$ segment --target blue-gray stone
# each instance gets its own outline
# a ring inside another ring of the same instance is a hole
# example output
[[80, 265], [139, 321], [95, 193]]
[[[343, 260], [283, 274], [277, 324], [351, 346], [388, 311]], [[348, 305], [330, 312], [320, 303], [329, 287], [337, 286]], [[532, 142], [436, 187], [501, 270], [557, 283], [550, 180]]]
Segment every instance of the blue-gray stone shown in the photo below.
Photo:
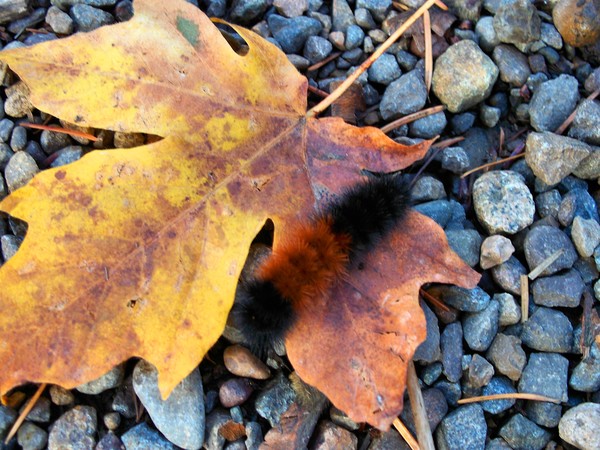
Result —
[[491, 298], [484, 290], [479, 287], [472, 289], [461, 288], [456, 286], [446, 285], [433, 287], [431, 293], [442, 300], [444, 303], [461, 311], [470, 312], [478, 312], [484, 310], [490, 302]]
[[13, 130], [15, 126], [14, 122], [11, 120], [7, 118], [3, 118], [0, 122], [0, 141], [4, 143], [10, 142], [9, 141]]
[[427, 90], [423, 78], [422, 72], [418, 70], [412, 70], [391, 83], [387, 87], [383, 95], [380, 105], [380, 112], [384, 120], [392, 119], [399, 116], [413, 113], [422, 109], [426, 102], [427, 98]]
[[524, 324], [521, 336], [522, 342], [531, 349], [548, 352], [554, 352], [565, 353], [571, 350], [573, 343], [573, 327], [566, 315], [560, 311], [544, 307], [539, 307]]
[[429, 386], [433, 384], [441, 375], [443, 370], [443, 366], [441, 362], [434, 362], [429, 364], [422, 370], [421, 375], [422, 379], [425, 384]]
[[533, 227], [527, 234], [524, 243], [524, 252], [530, 270], [534, 269], [557, 251], [562, 251], [562, 254], [539, 275], [544, 276], [551, 275], [561, 270], [571, 268], [578, 257], [577, 253], [573, 244], [567, 235], [562, 231], [555, 227], [544, 225]]
[[346, 30], [344, 46], [345, 46], [346, 50], [352, 50], [358, 48], [363, 42], [365, 34], [361, 27], [357, 25], [350, 25]]
[[495, 266], [490, 269], [494, 280], [500, 287], [511, 294], [520, 295], [520, 276], [527, 273], [526, 269], [516, 257], [512, 256], [505, 262]]
[[319, 36], [309, 36], [305, 43], [304, 50], [304, 55], [310, 62], [310, 63], [314, 64], [326, 58], [332, 52], [333, 48], [332, 44], [328, 40], [323, 38]]
[[231, 5], [230, 13], [230, 17], [233, 22], [243, 24], [249, 24], [262, 16], [267, 9], [271, 4], [273, 3], [267, 0], [234, 0]]
[[411, 136], [427, 139], [430, 139], [442, 134], [447, 124], [447, 120], [444, 112], [442, 111], [437, 113], [421, 118], [409, 124], [409, 132]]
[[321, 22], [316, 19], [310, 18], [305, 16], [301, 16], [288, 19], [275, 14], [271, 14], [268, 19], [268, 23], [274, 38], [279, 44], [285, 53], [296, 53], [300, 52], [309, 36], [318, 35], [322, 28]]
[[414, 206], [414, 209], [418, 212], [432, 219], [439, 225], [443, 228], [445, 227], [451, 218], [452, 212], [450, 203], [446, 200], [437, 200], [433, 201], [424, 203]]
[[25, 149], [27, 142], [27, 131], [24, 127], [18, 126], [13, 129], [10, 141], [10, 146], [13, 151], [21, 151]]
[[544, 395], [562, 402], [568, 401], [567, 385], [568, 360], [559, 354], [553, 353], [532, 353], [519, 381], [518, 388], [519, 392]]
[[462, 327], [460, 322], [454, 322], [447, 325], [441, 335], [440, 341], [442, 356], [443, 372], [447, 379], [452, 382], [458, 382], [462, 376], [463, 336]]
[[426, 320], [427, 336], [425, 341], [419, 345], [415, 352], [413, 359], [420, 362], [429, 363], [439, 360], [441, 355], [440, 346], [440, 335], [437, 316], [433, 312], [426, 304], [422, 303], [421, 305], [425, 315]]
[[560, 420], [562, 413], [562, 406], [559, 404], [555, 404], [550, 402], [532, 401], [527, 401], [526, 404], [525, 410], [527, 417], [538, 425], [550, 428], [556, 427]]
[[150, 428], [148, 424], [142, 422], [141, 424], [137, 425], [130, 429], [121, 436], [121, 440], [127, 450], [145, 450], [149, 449], [158, 450], [175, 450], [175, 446], [161, 436], [159, 432]]
[[[482, 390], [482, 395], [486, 396], [500, 394], [512, 394], [517, 392], [511, 381], [508, 378], [500, 376], [495, 376], [490, 381]], [[515, 403], [515, 399], [502, 399], [500, 400], [486, 401], [481, 404], [484, 411], [493, 414], [498, 414], [511, 408]]]
[[398, 64], [394, 55], [388, 53], [384, 53], [374, 62], [368, 70], [368, 76], [370, 82], [378, 83], [386, 86], [401, 76], [402, 72]]
[[462, 395], [461, 387], [459, 383], [454, 383], [444, 380], [435, 383], [434, 388], [438, 389], [443, 393], [445, 398], [449, 405], [453, 406], [457, 406], [458, 402]]
[[584, 219], [593, 219], [600, 223], [597, 205], [587, 189], [577, 187], [572, 189], [564, 195], [559, 211], [558, 220], [565, 227], [570, 225], [575, 217], [579, 216]]
[[574, 110], [579, 99], [578, 82], [576, 78], [572, 76], [562, 74], [558, 78], [542, 83], [532, 96], [530, 103], [530, 117], [531, 125], [538, 131], [549, 131], [554, 132], [567, 118]]
[[575, 366], [569, 380], [569, 386], [574, 389], [581, 392], [597, 392], [600, 388], [600, 350], [597, 344], [592, 344], [590, 354]]
[[482, 408], [477, 404], [469, 404], [458, 408], [444, 418], [436, 431], [435, 436], [438, 450], [471, 449], [484, 449], [487, 430], [487, 426]]
[[356, 8], [364, 8], [370, 11], [373, 16], [376, 20], [380, 22], [384, 20], [392, 5], [392, 0], [356, 0]]
[[481, 245], [483, 240], [480, 234], [475, 230], [447, 230], [446, 233], [449, 245], [454, 252], [458, 254], [465, 263], [472, 267], [476, 266], [479, 262], [479, 257]]
[[70, 9], [70, 14], [74, 21], [78, 31], [86, 32], [91, 31], [105, 25], [114, 23], [114, 17], [109, 13], [97, 8], [84, 4], [76, 4]]
[[486, 308], [479, 312], [467, 314], [463, 319], [463, 331], [465, 340], [470, 349], [477, 351], [483, 351], [487, 350], [498, 330], [499, 312], [499, 305], [497, 301], [492, 299]]
[[295, 400], [296, 394], [289, 381], [280, 371], [276, 376], [272, 385], [268, 388], [262, 391], [258, 396], [255, 403], [256, 409], [259, 415], [269, 421], [272, 427], [276, 427], [280, 424], [281, 416]]
[[572, 269], [561, 275], [557, 275], [536, 279], [531, 286], [534, 302], [539, 305], [554, 307], [568, 307], [573, 308], [579, 306], [585, 285], [577, 270]]
[[517, 412], [500, 430], [499, 434], [513, 449], [533, 450], [542, 450], [551, 438], [551, 434]]

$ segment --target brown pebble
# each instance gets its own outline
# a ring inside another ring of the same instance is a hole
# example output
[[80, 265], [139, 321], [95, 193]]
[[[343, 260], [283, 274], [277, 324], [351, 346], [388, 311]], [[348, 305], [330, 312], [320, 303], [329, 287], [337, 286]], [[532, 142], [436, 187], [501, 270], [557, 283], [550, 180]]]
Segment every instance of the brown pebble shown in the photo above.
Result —
[[578, 47], [595, 43], [600, 37], [600, 7], [597, 0], [560, 0], [553, 9], [553, 19], [556, 27], [566, 42], [574, 47]]
[[268, 367], [245, 347], [238, 345], [234, 345], [227, 348], [224, 352], [224, 362], [225, 366], [232, 374], [244, 377], [255, 379], [264, 380], [270, 378], [270, 371]]
[[252, 393], [253, 389], [249, 381], [244, 378], [233, 378], [222, 384], [219, 390], [219, 398], [220, 402], [224, 407], [229, 408], [243, 404], [248, 399]]

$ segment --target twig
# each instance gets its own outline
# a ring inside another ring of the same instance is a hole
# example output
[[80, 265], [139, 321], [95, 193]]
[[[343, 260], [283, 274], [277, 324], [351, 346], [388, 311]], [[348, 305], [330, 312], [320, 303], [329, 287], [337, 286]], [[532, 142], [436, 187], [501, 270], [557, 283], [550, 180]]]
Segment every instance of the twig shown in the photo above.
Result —
[[506, 399], [516, 399], [531, 400], [549, 402], [557, 404], [561, 404], [561, 401], [557, 399], [544, 396], [543, 395], [527, 393], [507, 393], [505, 394], [496, 394], [485, 396], [480, 396], [468, 398], [464, 398], [457, 401], [458, 404], [462, 404], [473, 403], [483, 401], [490, 401]]
[[419, 444], [423, 450], [435, 450], [433, 443], [433, 439], [422, 395], [413, 361], [412, 360], [408, 363], [407, 370], [407, 388], [410, 400], [411, 408], [413, 415], [416, 431]]
[[380, 128], [382, 132], [387, 133], [390, 131], [403, 125], [414, 121], [437, 113], [445, 110], [447, 108], [443, 105], [438, 105], [440, 106], [436, 106], [421, 110], [403, 117], [392, 122]]
[[326, 92], [313, 86], [309, 85], [308, 86], [308, 90], [313, 93], [324, 98], [326, 98], [329, 94]]
[[560, 257], [563, 253], [563, 249], [559, 249], [551, 255], [545, 259], [536, 267], [528, 274], [528, 278], [533, 281], [546, 269]]
[[431, 87], [433, 64], [432, 46], [431, 23], [429, 11], [425, 11], [423, 15], [424, 38], [425, 48], [425, 60], [424, 79], [427, 91], [428, 95]]
[[479, 166], [464, 173], [459, 177], [461, 178], [465, 178], [469, 175], [475, 172], [504, 163], [510, 161], [523, 157], [526, 154], [523, 153], [516, 155], [505, 158]]
[[69, 135], [87, 139], [91, 141], [97, 141], [98, 139], [97, 137], [91, 134], [75, 130], [66, 129], [62, 127], [49, 125], [43, 125], [25, 122], [18, 124], [25, 128], [36, 129], [50, 131]]
[[527, 275], [520, 275], [520, 284], [521, 306], [521, 322], [523, 323], [528, 320], [529, 298], [529, 280]]
[[5, 440], [5, 445], [8, 445], [9, 441], [13, 438], [31, 410], [33, 409], [47, 385], [46, 383], [42, 383], [32, 397], [20, 414], [19, 416], [11, 428]]
[[312, 117], [316, 116], [323, 111], [339, 98], [358, 77], [368, 69], [374, 61], [386, 51], [411, 25], [423, 15], [423, 13], [439, 0], [427, 0], [421, 7], [417, 9], [413, 15], [403, 24], [371, 55], [343, 82], [328, 97], [312, 108], [306, 113], [306, 117]]
[[424, 289], [420, 288], [419, 293], [421, 296], [431, 304], [440, 309], [446, 312], [450, 311], [449, 307], [434, 296], [430, 294], [426, 291]]
[[324, 59], [310, 66], [305, 70], [309, 71], [313, 71], [318, 69], [322, 67], [331, 61], [335, 59], [341, 55], [343, 53], [339, 52], [334, 52]]
[[412, 450], [419, 450], [420, 448], [418, 443], [416, 439], [412, 435], [410, 431], [399, 418], [395, 418], [393, 422], [394, 426], [399, 433]]

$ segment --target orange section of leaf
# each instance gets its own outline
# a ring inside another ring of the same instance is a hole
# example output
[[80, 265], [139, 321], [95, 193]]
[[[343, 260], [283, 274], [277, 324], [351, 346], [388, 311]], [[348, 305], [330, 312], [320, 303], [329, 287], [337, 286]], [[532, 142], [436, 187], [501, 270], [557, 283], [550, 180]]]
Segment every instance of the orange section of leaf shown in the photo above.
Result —
[[386, 172], [402, 169], [423, 156], [431, 144], [427, 141], [411, 148], [396, 144], [375, 128], [356, 129], [335, 118], [319, 120], [306, 117], [306, 82], [277, 48], [250, 31], [233, 26], [250, 47], [246, 56], [236, 54], [205, 14], [185, 1], [163, 2], [136, 0], [136, 14], [131, 21], [31, 47], [3, 52], [1, 56], [31, 89], [31, 101], [40, 109], [76, 125], [127, 132], [144, 132], [164, 139], [138, 148], [92, 152], [73, 164], [45, 171], [1, 202], [0, 209], [29, 223], [28, 233], [18, 253], [0, 268], [0, 364], [0, 394], [23, 382], [53, 383], [69, 388], [93, 380], [132, 355], [146, 359], [158, 368], [161, 393], [166, 396], [199, 362], [222, 333], [249, 245], [267, 219], [275, 224], [275, 245], [290, 226], [351, 184], [360, 180], [363, 169]]
[[334, 404], [356, 422], [367, 422], [381, 429], [387, 429], [402, 409], [407, 366], [417, 347], [425, 338], [426, 331], [424, 317], [418, 301], [419, 287], [427, 282], [450, 283], [472, 288], [479, 281], [479, 275], [473, 271], [449, 248], [443, 231], [430, 219], [412, 211], [396, 232], [363, 260], [362, 269], [356, 268], [349, 273], [347, 280], [334, 287], [328, 295], [316, 298], [312, 309], [300, 311], [298, 322], [286, 338], [288, 357], [301, 378], [324, 393]]

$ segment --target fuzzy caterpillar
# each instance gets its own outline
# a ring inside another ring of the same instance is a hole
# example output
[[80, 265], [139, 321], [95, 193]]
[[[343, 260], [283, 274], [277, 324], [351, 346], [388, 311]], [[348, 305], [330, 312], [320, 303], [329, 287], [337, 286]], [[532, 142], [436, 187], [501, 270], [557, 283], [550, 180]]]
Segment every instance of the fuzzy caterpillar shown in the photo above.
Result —
[[349, 266], [372, 248], [404, 219], [410, 203], [408, 185], [397, 175], [384, 175], [372, 178], [349, 189], [337, 200], [307, 223], [303, 223], [284, 237], [283, 241], [257, 270], [254, 279], [244, 284], [232, 312], [244, 338], [255, 353], [262, 355], [277, 341], [283, 338], [294, 322], [300, 308], [310, 308], [311, 299], [326, 292], [335, 282], [345, 275]]

